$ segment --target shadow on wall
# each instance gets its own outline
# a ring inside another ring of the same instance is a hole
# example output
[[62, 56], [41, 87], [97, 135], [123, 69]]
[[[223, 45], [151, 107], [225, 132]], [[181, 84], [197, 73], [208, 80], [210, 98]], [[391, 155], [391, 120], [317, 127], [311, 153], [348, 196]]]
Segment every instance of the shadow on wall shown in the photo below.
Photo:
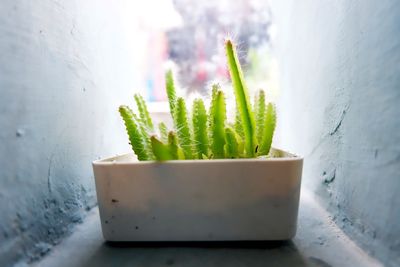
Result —
[[337, 224], [368, 251], [389, 266], [399, 266], [400, 230], [400, 199], [398, 195], [400, 188], [399, 174], [400, 170], [400, 63], [400, 2], [393, 0], [380, 1], [378, 6], [375, 1], [349, 1], [321, 2], [309, 0], [301, 3], [293, 2], [271, 2], [274, 18], [277, 23], [278, 38], [275, 47], [279, 58], [282, 90], [280, 117], [277, 136], [283, 141], [282, 148], [305, 155], [304, 184], [318, 195], [321, 202], [333, 215]]
[[43, 1], [39, 3], [6, 0], [1, 2], [0, 17], [0, 88], [2, 96], [0, 100], [0, 204], [0, 266], [8, 266], [19, 259], [31, 261], [46, 254], [69, 230], [72, 224], [81, 222], [87, 210], [95, 205], [96, 201], [90, 161], [100, 157], [130, 151], [117, 111], [117, 107], [132, 95], [132, 89], [135, 85], [135, 50], [140, 43], [134, 30], [129, 31], [130, 36], [114, 31], [124, 25], [120, 17], [129, 12], [123, 2], [95, 1]]

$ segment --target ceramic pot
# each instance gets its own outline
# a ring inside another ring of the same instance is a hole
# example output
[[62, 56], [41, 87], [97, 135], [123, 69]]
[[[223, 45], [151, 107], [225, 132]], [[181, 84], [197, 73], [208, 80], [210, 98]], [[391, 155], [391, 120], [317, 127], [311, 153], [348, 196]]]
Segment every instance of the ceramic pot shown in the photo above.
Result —
[[132, 153], [93, 162], [98, 202], [103, 235], [107, 241], [192, 241], [265, 240], [285, 240], [293, 238], [296, 232], [303, 159], [281, 150], [273, 150], [282, 156], [278, 158], [260, 159], [192, 160], [157, 162], [151, 161], [139, 162]]

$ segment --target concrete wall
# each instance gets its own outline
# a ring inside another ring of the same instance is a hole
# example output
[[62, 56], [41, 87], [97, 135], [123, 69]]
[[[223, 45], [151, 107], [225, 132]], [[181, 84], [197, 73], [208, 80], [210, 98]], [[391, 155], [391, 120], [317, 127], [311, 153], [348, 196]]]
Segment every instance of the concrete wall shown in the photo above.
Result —
[[121, 13], [130, 12], [122, 1], [95, 0], [79, 1], [46, 0], [42, 1], [3, 0], [0, 4], [0, 225], [0, 266], [7, 266], [19, 259], [34, 259], [48, 251], [64, 235], [69, 231], [71, 225], [82, 220], [86, 210], [95, 205], [94, 181], [92, 176], [91, 161], [97, 158], [128, 151], [127, 139], [117, 112], [118, 105], [129, 101], [135, 87], [137, 69], [135, 55], [140, 38], [136, 34], [132, 24], [132, 31], [118, 31], [123, 27], [129, 27]]
[[361, 244], [365, 249], [390, 266], [399, 266], [400, 262], [400, 96], [400, 2], [395, 0], [322, 1], [308, 0], [304, 1], [270, 1], [277, 28], [277, 37], [274, 45], [280, 64], [281, 96], [277, 140], [280, 146], [305, 156], [304, 186], [315, 192], [319, 199], [331, 212], [336, 223]]

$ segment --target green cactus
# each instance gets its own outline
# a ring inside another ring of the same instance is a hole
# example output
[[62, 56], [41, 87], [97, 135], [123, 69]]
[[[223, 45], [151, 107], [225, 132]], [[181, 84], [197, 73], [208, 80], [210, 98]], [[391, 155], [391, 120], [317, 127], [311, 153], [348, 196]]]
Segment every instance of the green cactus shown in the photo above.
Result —
[[259, 145], [261, 143], [264, 127], [265, 106], [265, 92], [261, 89], [256, 96], [256, 97], [254, 105], [254, 110], [256, 121], [256, 131], [257, 141]]
[[139, 113], [139, 114], [141, 121], [145, 127], [151, 131], [154, 131], [154, 128], [151, 117], [150, 116], [148, 111], [147, 106], [142, 96], [138, 95], [140, 94], [135, 94], [134, 97]]
[[162, 122], [158, 124], [158, 126], [160, 134], [161, 139], [163, 142], [167, 142], [168, 138], [168, 129], [165, 123], [163, 122]]
[[177, 137], [175, 132], [171, 131], [170, 131], [168, 135], [168, 143], [172, 157], [177, 160], [184, 160], [185, 158], [185, 156], [181, 147], [179, 147]]
[[142, 121], [136, 114], [132, 112], [132, 116], [136, 122], [139, 129], [139, 131], [142, 136], [142, 137], [144, 148], [149, 158], [149, 160], [151, 160], [155, 158], [153, 153], [152, 151], [150, 137], [148, 133], [149, 129], [144, 125]]
[[269, 152], [271, 147], [274, 132], [276, 124], [276, 113], [275, 106], [271, 103], [267, 104], [267, 109], [265, 114], [264, 129], [263, 133], [262, 138], [258, 152], [259, 155], [268, 155]]
[[208, 148], [209, 144], [208, 143], [207, 120], [207, 116], [205, 107], [202, 99], [196, 98], [193, 103], [192, 114], [192, 120], [194, 139], [194, 143], [196, 151], [195, 152], [198, 159], [201, 159], [204, 155], [208, 156]]
[[145, 140], [144, 140], [141, 132], [137, 122], [134, 118], [134, 114], [130, 108], [126, 106], [120, 106], [119, 109], [120, 114], [123, 119], [125, 123], [126, 128], [132, 148], [139, 160], [150, 160], [151, 158], [148, 154], [145, 148]]
[[236, 106], [235, 120], [234, 127], [235, 131], [240, 135], [240, 137], [244, 139], [244, 132], [243, 127], [240, 116], [239, 108]]
[[239, 156], [239, 144], [237, 139], [237, 135], [232, 128], [228, 127], [226, 128], [225, 129], [226, 143], [225, 148], [225, 152], [226, 158], [238, 158]]
[[211, 134], [211, 150], [214, 158], [224, 158], [225, 134], [226, 109], [225, 99], [222, 91], [218, 90], [213, 96], [211, 102], [209, 122]]
[[119, 110], [126, 127], [132, 148], [139, 160], [156, 160], [160, 161], [171, 160], [197, 159], [201, 160], [225, 158], [252, 158], [258, 156], [268, 155], [270, 150], [276, 123], [276, 113], [275, 106], [270, 103], [266, 106], [265, 93], [262, 89], [257, 94], [252, 108], [243, 75], [234, 44], [229, 39], [225, 44], [228, 65], [236, 100], [236, 115], [233, 121], [227, 123], [225, 95], [217, 83], [212, 86], [211, 100], [209, 114], [207, 114], [204, 102], [201, 98], [196, 98], [193, 103], [191, 114], [188, 114], [184, 98], [178, 97], [172, 71], [168, 70], [165, 75], [166, 88], [174, 129], [170, 132], [164, 122], [158, 123], [159, 136], [154, 135], [154, 127], [145, 102], [139, 94], [134, 95], [139, 117], [128, 106], [121, 106]]
[[160, 161], [172, 160], [174, 159], [171, 152], [169, 145], [163, 143], [162, 141], [158, 140], [156, 136], [151, 136], [151, 143], [153, 152], [157, 160]]
[[169, 148], [172, 158], [176, 160], [179, 159], [178, 154], [178, 148], [179, 150], [177, 138], [175, 132], [171, 131], [168, 134], [168, 144]]
[[236, 49], [231, 40], [227, 40], [225, 45], [229, 71], [231, 78], [236, 99], [237, 106], [239, 110], [241, 122], [243, 126], [245, 141], [245, 152], [248, 157], [254, 157], [255, 153], [256, 144], [255, 127], [254, 115], [252, 111], [247, 90], [244, 80], [239, 60], [238, 59]]
[[171, 116], [172, 116], [173, 118], [174, 114], [176, 99], [176, 91], [175, 84], [173, 76], [172, 70], [168, 70], [165, 75], [166, 89], [166, 91], [169, 103]]
[[176, 102], [175, 110], [174, 112], [175, 130], [176, 128], [179, 143], [184, 153], [186, 159], [191, 159], [193, 158], [192, 147], [192, 142], [191, 138], [187, 112], [186, 107], [185, 100], [181, 97], [179, 97]]

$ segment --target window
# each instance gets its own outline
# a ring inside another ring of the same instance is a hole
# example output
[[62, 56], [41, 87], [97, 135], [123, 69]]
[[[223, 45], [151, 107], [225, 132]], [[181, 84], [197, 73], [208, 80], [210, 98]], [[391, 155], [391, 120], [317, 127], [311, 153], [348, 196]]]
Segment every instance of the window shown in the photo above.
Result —
[[[164, 73], [167, 68], [173, 68], [175, 72], [179, 83], [185, 94], [197, 93], [204, 94], [210, 87], [210, 83], [215, 80], [226, 81], [228, 78], [223, 47], [223, 41], [226, 36], [232, 37], [238, 44], [240, 55], [250, 90], [255, 90], [261, 87], [272, 93], [276, 90], [276, 65], [271, 55], [271, 16], [267, 1], [251, 0], [232, 1], [226, 0], [215, 1], [209, 0], [198, 1], [194, 0], [149, 0], [142, 3], [138, 24], [139, 29], [144, 37], [143, 53], [140, 62], [140, 69], [142, 70], [141, 93], [150, 102], [150, 109], [168, 109], [168, 105], [159, 103], [167, 101], [164, 85]], [[157, 105], [151, 104], [156, 101]]]

